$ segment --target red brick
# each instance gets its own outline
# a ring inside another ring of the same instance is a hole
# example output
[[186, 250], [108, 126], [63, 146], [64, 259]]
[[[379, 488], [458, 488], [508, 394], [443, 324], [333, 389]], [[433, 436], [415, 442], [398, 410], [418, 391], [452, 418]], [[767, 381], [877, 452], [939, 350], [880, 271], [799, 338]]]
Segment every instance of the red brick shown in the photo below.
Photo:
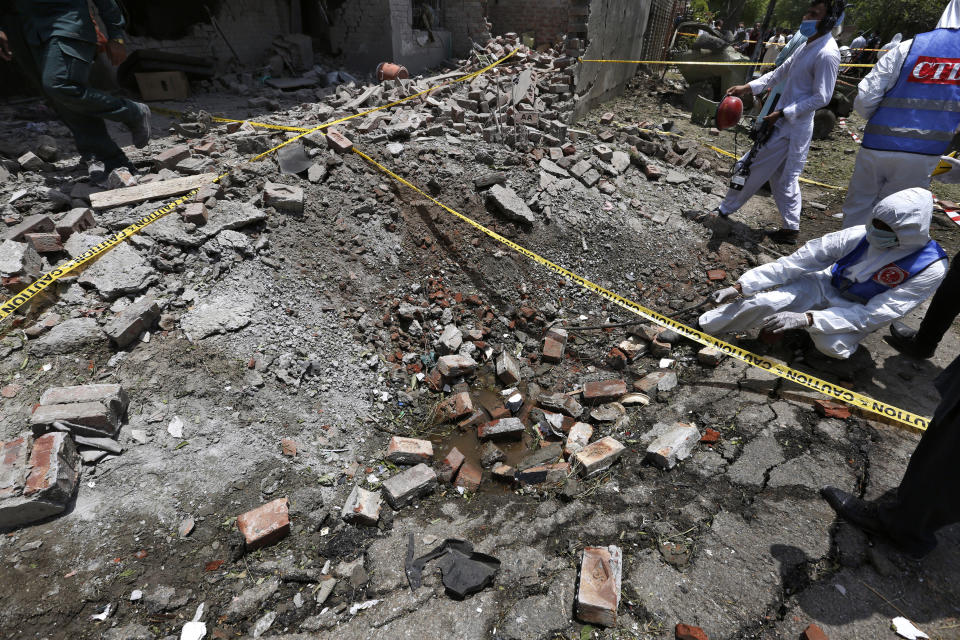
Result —
[[25, 497], [35, 496], [46, 500], [64, 502], [70, 498], [79, 478], [79, 465], [73, 440], [64, 432], [54, 432], [38, 437], [34, 442], [29, 461], [30, 472], [25, 481], [23, 493]]
[[446, 420], [457, 420], [469, 415], [473, 412], [474, 408], [470, 396], [469, 392], [461, 392], [452, 395], [440, 405], [440, 414]]
[[18, 494], [22, 491], [27, 471], [27, 462], [32, 441], [32, 437], [28, 432], [14, 439], [0, 443], [0, 498]]
[[478, 490], [482, 480], [482, 469], [474, 463], [468, 461], [463, 463], [456, 478], [455, 486], [462, 487], [467, 491], [474, 492]]
[[217, 150], [216, 143], [212, 141], [204, 141], [200, 143], [195, 145], [193, 148], [196, 153], [203, 155], [209, 155]]
[[43, 233], [29, 233], [24, 235], [25, 241], [38, 253], [55, 253], [64, 250], [59, 233], [53, 232], [45, 232]]
[[683, 623], [676, 624], [675, 633], [676, 640], [709, 640], [708, 636], [701, 628]]
[[350, 151], [353, 147], [353, 143], [345, 136], [337, 131], [332, 130], [328, 130], [326, 136], [328, 148], [332, 149], [338, 153], [345, 153]]
[[237, 527], [244, 536], [247, 550], [254, 550], [274, 543], [289, 535], [290, 526], [288, 510], [288, 500], [284, 497], [272, 501], [237, 517]]
[[851, 416], [850, 408], [845, 405], [827, 400], [821, 399], [815, 400], [815, 410], [818, 415], [829, 418], [846, 419]]
[[24, 241], [24, 235], [32, 233], [37, 233], [50, 232], [55, 230], [55, 225], [53, 221], [49, 216], [42, 214], [35, 214], [25, 218], [21, 223], [6, 231], [6, 238], [15, 241]]
[[185, 145], [177, 145], [160, 153], [154, 158], [154, 162], [157, 166], [170, 169], [174, 167], [180, 162], [190, 157], [190, 149]]
[[392, 462], [398, 464], [413, 464], [428, 463], [433, 460], [433, 446], [431, 442], [426, 440], [397, 436], [393, 436], [388, 445], [387, 459]]
[[620, 596], [622, 561], [622, 551], [617, 547], [612, 545], [608, 547], [585, 547], [582, 555], [579, 586], [576, 603], [576, 611], [578, 619], [584, 622], [606, 626], [615, 626], [617, 622], [617, 612]]
[[825, 632], [821, 628], [815, 624], [811, 623], [805, 629], [802, 634], [802, 640], [829, 640], [829, 638]]
[[583, 396], [585, 403], [600, 403], [614, 401], [620, 399], [627, 391], [626, 383], [620, 379], [605, 380], [588, 382], [584, 385]]
[[544, 362], [557, 363], [562, 361], [565, 347], [565, 343], [558, 340], [548, 335], [544, 340], [542, 353]]
[[22, 388], [19, 384], [9, 384], [0, 389], [0, 396], [7, 398], [11, 398], [15, 397]]
[[701, 437], [700, 442], [706, 444], [715, 444], [720, 441], [721, 437], [720, 432], [714, 429], [710, 428], [706, 428], [705, 432]]
[[444, 458], [440, 465], [440, 470], [437, 477], [446, 482], [450, 482], [457, 474], [465, 460], [464, 455], [454, 446]]
[[727, 277], [727, 273], [721, 269], [713, 269], [707, 271], [707, 277], [709, 281], [719, 281], [723, 280]]
[[199, 226], [204, 224], [208, 221], [209, 213], [204, 203], [200, 202], [186, 204], [183, 213], [183, 218], [185, 222], [194, 224]]
[[96, 225], [92, 210], [88, 208], [76, 208], [68, 212], [61, 220], [56, 223], [56, 231], [62, 240], [66, 240], [74, 233], [81, 232], [94, 227]]
[[281, 450], [283, 455], [291, 457], [295, 457], [297, 454], [297, 446], [295, 441], [289, 438], [282, 438], [281, 441]]

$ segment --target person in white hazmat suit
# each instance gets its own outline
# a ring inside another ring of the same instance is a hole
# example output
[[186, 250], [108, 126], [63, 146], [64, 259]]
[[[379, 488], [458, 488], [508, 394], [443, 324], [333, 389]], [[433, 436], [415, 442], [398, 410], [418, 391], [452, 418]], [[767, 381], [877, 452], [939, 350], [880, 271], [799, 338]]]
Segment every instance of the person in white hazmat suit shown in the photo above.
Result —
[[[929, 187], [931, 174], [947, 151], [960, 123], [960, 0], [951, 0], [935, 29], [895, 45], [881, 57], [868, 75], [859, 84], [853, 109], [868, 121], [843, 207], [843, 228], [866, 224], [876, 203], [888, 195], [910, 187]], [[953, 158], [944, 158], [946, 162], [957, 163]]]
[[932, 194], [925, 189], [912, 188], [889, 196], [876, 205], [868, 225], [848, 228], [811, 240], [793, 254], [747, 271], [735, 285], [713, 293], [713, 302], [726, 304], [700, 315], [699, 326], [708, 333], [739, 332], [759, 327], [777, 334], [792, 329], [806, 329], [818, 351], [834, 358], [847, 359], [857, 351], [860, 342], [870, 333], [903, 316], [934, 293], [946, 274], [946, 253], [928, 234], [932, 213]]
[[813, 0], [798, 31], [809, 39], [780, 66], [747, 84], [731, 87], [726, 94], [739, 96], [756, 95], [782, 82], [784, 87], [775, 110], [764, 119], [775, 128], [770, 137], [756, 154], [745, 182], [740, 190], [730, 188], [717, 209], [704, 217], [704, 223], [710, 226], [723, 225], [725, 218], [740, 209], [766, 182], [770, 181], [775, 201], [783, 221], [782, 227], [769, 235], [775, 242], [796, 244], [799, 231], [801, 200], [799, 178], [805, 164], [813, 132], [815, 110], [827, 105], [832, 98], [840, 62], [839, 48], [830, 32], [842, 15], [843, 5], [836, 0]]

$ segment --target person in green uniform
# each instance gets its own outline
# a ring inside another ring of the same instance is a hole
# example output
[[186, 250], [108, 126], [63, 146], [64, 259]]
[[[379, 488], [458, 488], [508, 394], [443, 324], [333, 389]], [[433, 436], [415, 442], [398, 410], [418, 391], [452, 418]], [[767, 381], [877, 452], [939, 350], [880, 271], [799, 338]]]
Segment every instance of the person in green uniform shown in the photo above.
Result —
[[[123, 151], [109, 136], [104, 120], [108, 119], [122, 123], [129, 129], [136, 147], [143, 148], [150, 139], [150, 109], [144, 104], [111, 95], [89, 87], [89, 77], [97, 50], [97, 31], [86, 0], [0, 0], [0, 59], [17, 61], [24, 72], [42, 91], [73, 135], [82, 160], [99, 160], [107, 171], [122, 166], [134, 168]], [[123, 35], [124, 18], [115, 0], [93, 0], [107, 30], [107, 54], [113, 65], [119, 65], [126, 57]]]

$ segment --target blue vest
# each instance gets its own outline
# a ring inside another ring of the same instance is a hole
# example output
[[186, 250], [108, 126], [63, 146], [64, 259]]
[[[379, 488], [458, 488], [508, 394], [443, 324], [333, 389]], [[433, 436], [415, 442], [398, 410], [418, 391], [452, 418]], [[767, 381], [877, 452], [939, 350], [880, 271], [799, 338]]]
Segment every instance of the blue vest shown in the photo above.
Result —
[[897, 82], [886, 94], [865, 128], [862, 146], [871, 149], [939, 156], [946, 152], [960, 123], [960, 29], [937, 29], [916, 36], [904, 62]]
[[928, 243], [915, 252], [881, 268], [868, 280], [861, 282], [853, 282], [845, 277], [847, 268], [858, 261], [868, 248], [868, 242], [865, 236], [853, 250], [834, 264], [831, 271], [831, 284], [840, 291], [842, 296], [853, 301], [865, 304], [874, 296], [887, 291], [901, 284], [939, 260], [946, 259], [947, 255], [937, 242], [931, 239]]

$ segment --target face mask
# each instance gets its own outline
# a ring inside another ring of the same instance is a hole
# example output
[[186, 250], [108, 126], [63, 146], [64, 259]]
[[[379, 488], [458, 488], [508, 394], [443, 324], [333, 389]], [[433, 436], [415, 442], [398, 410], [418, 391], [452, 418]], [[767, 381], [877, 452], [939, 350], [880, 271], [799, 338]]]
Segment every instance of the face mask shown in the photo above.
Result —
[[818, 20], [803, 20], [799, 29], [799, 32], [803, 35], [809, 38], [817, 33], [817, 28]]
[[880, 249], [892, 248], [898, 246], [899, 242], [897, 236], [893, 231], [881, 230], [876, 228], [871, 223], [866, 226], [866, 238], [868, 242], [872, 247]]

